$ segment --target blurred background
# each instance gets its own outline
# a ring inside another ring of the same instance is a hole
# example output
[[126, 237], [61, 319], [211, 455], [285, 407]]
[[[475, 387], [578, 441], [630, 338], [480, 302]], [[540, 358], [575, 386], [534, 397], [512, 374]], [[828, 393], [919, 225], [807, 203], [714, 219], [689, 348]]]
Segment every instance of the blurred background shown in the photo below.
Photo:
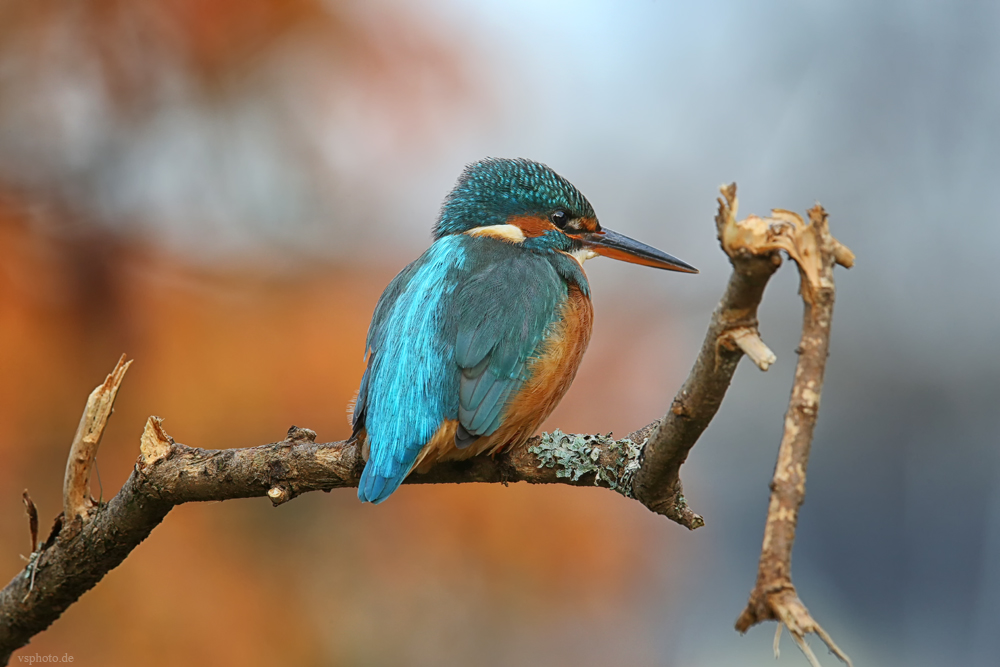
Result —
[[[550, 164], [587, 194], [603, 223], [698, 265], [701, 276], [669, 275], [602, 259], [588, 264], [596, 310], [595, 335], [574, 387], [544, 428], [624, 434], [662, 415], [686, 374], [730, 271], [711, 222], [719, 183], [738, 181], [742, 214], [824, 203], [835, 235], [859, 256], [853, 271], [839, 270], [832, 349], [794, 563], [794, 579], [808, 607], [859, 665], [995, 665], [1000, 651], [1000, 357], [996, 255], [1000, 234], [990, 212], [1000, 170], [1000, 4], [987, 2], [616, 2], [250, 0], [1, 0], [0, 19], [0, 571], [4, 583], [18, 572], [30, 545], [19, 494], [28, 488], [47, 528], [57, 512], [67, 450], [86, 398], [124, 350], [134, 359], [101, 449], [93, 494], [111, 498], [131, 471], [145, 417], [157, 413], [178, 442], [214, 449], [278, 441], [292, 424], [314, 428], [325, 441], [348, 435], [345, 409], [363, 370], [363, 338], [375, 301], [392, 275], [427, 248], [438, 207], [464, 165], [485, 156], [528, 157]], [[724, 405], [685, 466], [686, 496], [708, 524], [693, 534], [605, 490], [484, 486], [404, 487], [381, 507], [361, 506], [352, 491], [308, 495], [276, 510], [264, 499], [178, 507], [127, 560], [20, 653], [73, 654], [75, 664], [525, 665], [771, 665], [772, 623], [740, 637], [731, 628], [754, 581], [768, 492], [795, 360], [801, 313], [795, 269], [787, 266], [773, 279], [761, 311], [761, 332], [780, 360], [766, 375], [744, 361]], [[806, 664], [786, 636], [779, 665]], [[825, 665], [837, 663], [813, 640]]]

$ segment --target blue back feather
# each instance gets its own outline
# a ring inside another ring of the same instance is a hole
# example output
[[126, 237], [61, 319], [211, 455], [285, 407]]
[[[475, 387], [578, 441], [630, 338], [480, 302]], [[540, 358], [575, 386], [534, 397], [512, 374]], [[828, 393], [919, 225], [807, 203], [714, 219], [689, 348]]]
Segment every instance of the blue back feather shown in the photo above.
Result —
[[588, 292], [587, 280], [576, 261], [564, 254], [527, 252], [513, 244], [493, 238], [453, 235], [437, 240], [425, 254], [396, 277], [378, 303], [368, 336], [370, 355], [355, 412], [355, 430], [366, 429], [370, 454], [359, 486], [359, 499], [379, 503], [401, 485], [421, 450], [445, 419], [457, 419], [471, 436], [491, 435], [500, 426], [504, 404], [528, 378], [526, 367], [546, 337], [568, 293], [566, 275]]
[[457, 281], [447, 279], [449, 274], [461, 269], [465, 259], [460, 237], [453, 237], [434, 244], [426, 253], [397, 276], [378, 303], [369, 332], [368, 344], [370, 351], [367, 392], [364, 398], [364, 423], [355, 425], [366, 429], [370, 444], [369, 459], [359, 485], [359, 498], [364, 501], [380, 502], [397, 488], [409, 471], [420, 450], [436, 431], [444, 414], [450, 411], [448, 385], [452, 383], [457, 394], [457, 382], [449, 382], [448, 365], [450, 354], [441, 334], [447, 309], [441, 303], [453, 294]]

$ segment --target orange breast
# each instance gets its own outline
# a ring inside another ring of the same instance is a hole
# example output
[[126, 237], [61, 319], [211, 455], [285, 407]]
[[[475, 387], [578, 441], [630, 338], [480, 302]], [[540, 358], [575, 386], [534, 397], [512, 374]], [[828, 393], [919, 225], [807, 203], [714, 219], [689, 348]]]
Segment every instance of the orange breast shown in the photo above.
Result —
[[529, 379], [515, 396], [509, 401], [505, 410], [505, 416], [498, 430], [488, 438], [481, 451], [495, 452], [505, 448], [520, 445], [533, 435], [542, 422], [549, 416], [569, 388], [576, 374], [590, 340], [593, 315], [591, 301], [573, 284], [561, 311], [561, 317], [549, 336], [542, 344], [541, 352], [529, 365]]

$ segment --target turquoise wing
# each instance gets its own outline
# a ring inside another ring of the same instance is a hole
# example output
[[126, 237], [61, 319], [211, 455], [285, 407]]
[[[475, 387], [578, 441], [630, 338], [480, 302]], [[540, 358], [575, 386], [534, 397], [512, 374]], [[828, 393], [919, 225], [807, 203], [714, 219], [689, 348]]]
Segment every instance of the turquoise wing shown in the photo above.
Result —
[[362, 501], [381, 503], [402, 483], [423, 448], [446, 418], [460, 421], [455, 444], [464, 448], [479, 437], [494, 433], [501, 423], [504, 405], [525, 380], [526, 365], [544, 338], [567, 294], [566, 279], [552, 259], [496, 239], [458, 235], [438, 239], [422, 257], [402, 271], [387, 288], [376, 307], [368, 337], [369, 358], [354, 412], [354, 434], [366, 430], [370, 453], [357, 492]]
[[457, 369], [449, 373], [454, 366], [453, 353], [442, 336], [454, 290], [465, 263], [465, 254], [458, 237], [447, 237], [436, 242], [417, 260], [401, 272], [390, 284], [376, 306], [367, 339], [368, 359], [354, 413], [355, 436], [364, 428], [367, 437], [369, 456], [359, 484], [358, 495], [363, 502], [380, 503], [395, 490], [409, 472], [421, 449], [431, 438], [455, 402], [448, 398], [449, 386], [457, 394]]

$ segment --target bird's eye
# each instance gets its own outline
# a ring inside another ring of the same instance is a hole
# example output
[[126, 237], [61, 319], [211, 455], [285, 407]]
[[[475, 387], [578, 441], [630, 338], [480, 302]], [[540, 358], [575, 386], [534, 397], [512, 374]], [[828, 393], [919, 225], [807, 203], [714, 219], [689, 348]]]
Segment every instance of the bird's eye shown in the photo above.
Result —
[[564, 209], [558, 209], [550, 215], [551, 222], [558, 228], [563, 229], [570, 219], [569, 215]]

